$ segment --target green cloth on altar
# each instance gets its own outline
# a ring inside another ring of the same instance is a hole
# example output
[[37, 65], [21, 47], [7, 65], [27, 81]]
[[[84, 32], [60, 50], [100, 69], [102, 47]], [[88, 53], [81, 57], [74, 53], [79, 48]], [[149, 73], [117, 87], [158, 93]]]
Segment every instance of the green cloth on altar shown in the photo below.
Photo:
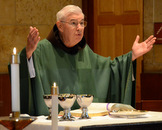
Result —
[[[126, 54], [118, 57], [111, 61], [111, 57], [106, 57], [100, 56], [94, 53], [87, 44], [86, 44], [84, 49], [78, 51], [78, 53], [74, 55], [69, 54], [65, 52], [61, 49], [54, 46], [46, 39], [39, 41], [36, 51], [34, 51], [33, 56], [34, 65], [35, 67], [36, 77], [32, 79], [29, 78], [25, 48], [24, 48], [20, 54], [20, 74], [21, 108], [21, 113], [28, 113], [31, 115], [49, 115], [48, 109], [43, 99], [43, 94], [51, 94], [51, 87], [55, 81], [59, 87], [59, 93], [84, 94], [90, 94], [94, 95], [94, 102], [114, 102], [127, 104], [134, 105], [135, 96], [135, 90], [132, 79], [133, 70], [132, 61], [132, 51]], [[79, 107], [76, 101], [72, 108], [74, 109]]]

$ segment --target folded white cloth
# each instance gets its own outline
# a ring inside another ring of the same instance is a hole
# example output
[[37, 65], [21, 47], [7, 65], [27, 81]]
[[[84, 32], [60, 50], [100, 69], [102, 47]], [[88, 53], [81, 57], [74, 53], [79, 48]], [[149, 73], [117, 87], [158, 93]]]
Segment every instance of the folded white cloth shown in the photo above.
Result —
[[91, 104], [88, 108], [88, 110], [99, 110], [103, 111], [108, 110], [109, 112], [116, 111], [128, 111], [135, 110], [135, 108], [134, 108], [130, 105], [118, 103], [93, 103], [95, 102], [91, 103]]
[[106, 111], [107, 111], [107, 103], [100, 103], [94, 102], [89, 105], [91, 106], [88, 106], [88, 111], [93, 110]]
[[106, 107], [109, 112], [115, 111], [113, 112], [122, 111], [128, 111], [135, 110], [135, 108], [134, 108], [130, 105], [118, 103], [107, 103], [107, 107]]

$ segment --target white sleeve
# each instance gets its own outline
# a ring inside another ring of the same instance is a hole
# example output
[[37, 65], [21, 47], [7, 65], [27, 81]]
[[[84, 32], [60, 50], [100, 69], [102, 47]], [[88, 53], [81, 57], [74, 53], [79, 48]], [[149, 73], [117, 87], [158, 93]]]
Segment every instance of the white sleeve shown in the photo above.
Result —
[[135, 81], [134, 73], [133, 68], [133, 63], [132, 65], [132, 81]]
[[27, 59], [28, 68], [29, 72], [30, 78], [34, 78], [36, 76], [35, 72], [34, 63], [33, 65], [33, 60], [32, 56], [29, 60]]

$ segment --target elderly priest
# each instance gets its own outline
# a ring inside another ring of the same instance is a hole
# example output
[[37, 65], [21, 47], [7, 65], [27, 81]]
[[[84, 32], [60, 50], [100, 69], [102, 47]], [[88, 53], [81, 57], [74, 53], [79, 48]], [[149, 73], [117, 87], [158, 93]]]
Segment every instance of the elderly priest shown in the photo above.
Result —
[[[67, 5], [57, 13], [57, 21], [47, 38], [40, 41], [40, 38], [38, 30], [36, 27], [30, 27], [30, 31], [27, 40], [27, 44], [25, 48], [21, 51], [20, 55], [21, 65], [20, 63], [21, 99], [21, 113], [27, 113], [31, 115], [49, 115], [48, 109], [44, 102], [43, 95], [51, 93], [51, 87], [55, 81], [59, 87], [59, 93], [87, 94], [91, 94], [95, 96], [93, 101], [98, 102], [115, 102], [129, 104], [133, 105], [135, 98], [134, 96], [135, 88], [133, 88], [133, 70], [132, 61], [146, 53], [151, 50], [156, 39], [154, 36], [151, 36], [143, 42], [139, 43], [139, 36], [137, 36], [134, 43], [131, 51], [121, 56], [117, 57], [113, 60], [109, 57], [104, 57], [94, 53], [87, 44], [85, 39], [83, 35], [84, 33], [84, 29], [88, 23], [84, 19], [84, 15], [82, 11], [78, 6], [72, 5]], [[77, 103], [75, 103], [72, 109], [78, 108]]]

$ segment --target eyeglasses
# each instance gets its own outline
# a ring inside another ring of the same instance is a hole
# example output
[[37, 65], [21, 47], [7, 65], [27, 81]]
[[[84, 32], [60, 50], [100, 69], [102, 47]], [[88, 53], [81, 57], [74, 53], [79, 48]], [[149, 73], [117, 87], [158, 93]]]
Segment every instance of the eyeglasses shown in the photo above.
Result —
[[63, 23], [67, 23], [73, 27], [75, 27], [75, 29], [78, 25], [79, 23], [81, 27], [86, 27], [87, 26], [87, 22], [85, 21], [77, 22], [79, 21], [72, 21], [68, 22], [64, 21], [60, 21]]

